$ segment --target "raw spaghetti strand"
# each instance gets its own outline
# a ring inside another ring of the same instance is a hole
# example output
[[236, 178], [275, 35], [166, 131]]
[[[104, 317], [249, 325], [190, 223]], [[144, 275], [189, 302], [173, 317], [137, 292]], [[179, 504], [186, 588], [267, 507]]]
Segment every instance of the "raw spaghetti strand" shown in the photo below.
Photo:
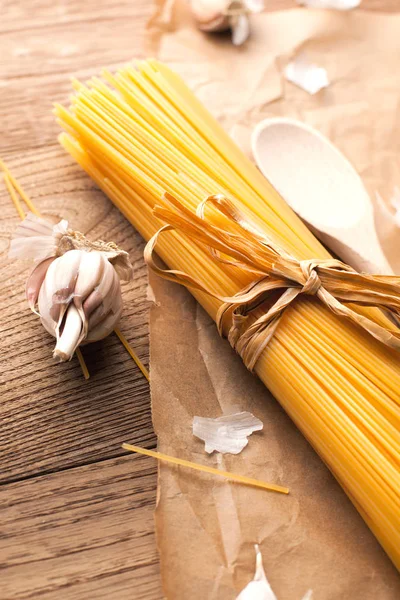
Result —
[[256, 479], [222, 470], [171, 456], [158, 452], [125, 443], [121, 446], [126, 450], [155, 458], [155, 459], [177, 465], [193, 469], [199, 471], [223, 477], [233, 482], [240, 483], [259, 488], [284, 494], [289, 494], [289, 489], [285, 487], [260, 481]]
[[5, 175], [6, 180], [8, 179], [11, 185], [19, 195], [24, 202], [32, 213], [38, 216], [41, 216], [38, 210], [27, 194], [24, 191], [17, 180], [13, 175], [5, 163], [0, 158], [0, 167], [3, 171]]
[[21, 219], [22, 221], [25, 217], [25, 214], [22, 207], [21, 203], [15, 191], [8, 173], [6, 171], [4, 174], [4, 178], [5, 184], [14, 204]]
[[130, 345], [126, 338], [117, 327], [114, 331], [117, 336], [136, 364], [139, 368], [142, 373], [148, 381], [150, 380], [149, 373], [146, 367], [141, 361]]

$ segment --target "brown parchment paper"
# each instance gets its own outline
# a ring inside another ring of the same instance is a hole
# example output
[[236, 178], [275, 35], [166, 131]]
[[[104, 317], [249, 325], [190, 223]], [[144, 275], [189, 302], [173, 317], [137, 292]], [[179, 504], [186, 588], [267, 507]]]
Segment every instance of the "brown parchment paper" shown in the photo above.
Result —
[[[288, 497], [232, 484], [192, 472], [160, 464], [156, 524], [165, 596], [170, 600], [232, 600], [254, 575], [254, 543], [261, 545], [266, 573], [279, 600], [300, 600], [308, 588], [314, 589], [314, 600], [394, 600], [400, 598], [400, 579], [394, 567], [330, 473], [260, 381], [248, 373], [227, 342], [219, 338], [215, 326], [186, 290], [151, 276], [151, 285], [156, 303], [152, 306], [150, 323], [151, 377], [153, 418], [160, 451], [291, 487]], [[260, 15], [253, 19], [251, 40], [241, 48], [232, 48], [228, 37], [210, 37], [195, 30], [185, 2], [162, 2], [149, 30], [150, 51], [182, 74], [201, 99], [246, 150], [249, 146], [249, 135], [254, 124], [264, 117], [278, 115], [298, 117], [318, 128], [343, 150], [359, 171], [372, 197], [378, 191], [387, 198], [399, 182], [398, 143], [400, 127], [399, 96], [400, 16], [375, 14], [298, 10]], [[214, 417], [246, 409], [264, 421], [264, 431], [252, 435], [248, 447], [238, 456], [205, 455], [203, 443], [192, 436], [191, 427], [193, 415]], [[281, 78], [282, 69], [292, 55], [304, 51], [310, 59], [328, 70], [331, 86], [312, 97]], [[382, 242], [393, 266], [400, 268], [398, 230], [388, 229]]]
[[[219, 337], [213, 322], [185, 289], [151, 275], [151, 284], [156, 304], [152, 306], [150, 322], [151, 384], [153, 420], [160, 451], [187, 459], [288, 486], [291, 493], [287, 496], [231, 483], [192, 471], [160, 464], [156, 525], [164, 593], [169, 600], [232, 600], [254, 575], [254, 543], [260, 544], [267, 576], [278, 600], [300, 600], [309, 587], [314, 589], [314, 600], [397, 600], [400, 596], [400, 577], [374, 537], [323, 463], [262, 383], [247, 371], [227, 342]], [[206, 455], [203, 442], [192, 435], [191, 426], [194, 415], [214, 417], [243, 410], [250, 411], [264, 422], [264, 431], [252, 434], [246, 448], [238, 455]]]

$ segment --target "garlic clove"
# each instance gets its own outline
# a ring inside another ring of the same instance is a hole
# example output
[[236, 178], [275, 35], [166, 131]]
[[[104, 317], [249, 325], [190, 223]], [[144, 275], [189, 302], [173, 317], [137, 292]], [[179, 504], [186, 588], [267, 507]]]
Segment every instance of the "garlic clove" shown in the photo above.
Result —
[[94, 342], [105, 338], [115, 329], [121, 317], [123, 305], [120, 289], [118, 294], [114, 297], [112, 307], [102, 320], [90, 329], [86, 338], [86, 342]]
[[[116, 298], [120, 295], [122, 303], [121, 287], [119, 278], [116, 272], [109, 262], [105, 260], [105, 269], [109, 274], [107, 279], [112, 279], [111, 285], [107, 290], [97, 310], [100, 314], [96, 324], [105, 318], [109, 312]], [[89, 329], [94, 328], [93, 319], [91, 323], [86, 317], [83, 309], [82, 313], [83, 315], [83, 323], [84, 327], [82, 333], [80, 342], [82, 341], [88, 336]], [[102, 293], [100, 286], [99, 286], [96, 291], [100, 290], [99, 294], [101, 297]]]
[[73, 304], [69, 304], [62, 325], [62, 333], [57, 335], [57, 343], [53, 353], [53, 357], [59, 359], [60, 362], [70, 360], [79, 344], [83, 325], [81, 318], [77, 309]]
[[120, 287], [119, 279], [112, 265], [107, 261], [105, 261], [102, 277], [99, 283], [83, 304], [83, 310], [86, 318], [89, 318], [94, 311], [104, 300], [109, 294], [111, 289], [117, 282]]
[[100, 303], [97, 307], [92, 313], [89, 319], [89, 330], [91, 330], [97, 326], [97, 324], [101, 322], [109, 312], [113, 305], [114, 299], [117, 295], [121, 295], [121, 291], [120, 284], [118, 277], [114, 271], [113, 281], [112, 285], [108, 293], [105, 295]]
[[257, 543], [255, 546], [256, 556], [256, 568], [254, 577], [241, 592], [237, 597], [236, 600], [278, 600], [272, 589], [267, 579], [263, 566], [262, 559], [262, 555]]
[[50, 334], [56, 337], [56, 331], [58, 320], [58, 314], [56, 321], [51, 313], [52, 306], [52, 294], [48, 292], [49, 286], [49, 282], [46, 280], [50, 280], [54, 274], [55, 264], [58, 260], [54, 260], [50, 265], [47, 271], [45, 279], [40, 289], [37, 302], [39, 315], [43, 326]]
[[232, 17], [231, 21], [232, 35], [232, 42], [235, 46], [239, 46], [243, 44], [249, 37], [250, 33], [250, 26], [249, 19], [247, 14], [240, 14], [236, 17]]
[[58, 259], [55, 259], [50, 265], [46, 273], [46, 276], [40, 289], [37, 303], [38, 305], [38, 311], [43, 325], [49, 333], [55, 336], [56, 335], [55, 331], [58, 320], [58, 313], [55, 320], [51, 314], [53, 290], [49, 287], [54, 278]]
[[66, 306], [72, 297], [82, 255], [82, 251], [78, 250], [72, 250], [67, 252], [53, 262], [49, 271], [45, 279], [45, 284], [49, 297], [51, 297], [52, 305], [51, 312], [55, 321], [60, 320], [60, 315], [63, 311], [63, 307]]
[[45, 315], [46, 322], [49, 318], [53, 321], [54, 331], [53, 336], [59, 327], [69, 303], [72, 297], [82, 254], [81, 250], [71, 250], [54, 260], [49, 267], [44, 281], [40, 290], [38, 301], [39, 312], [42, 318]]
[[83, 252], [80, 262], [77, 278], [74, 289], [73, 302], [77, 309], [83, 322], [82, 339], [86, 336], [88, 329], [88, 323], [83, 306], [84, 301], [97, 287], [101, 281], [106, 267], [107, 260], [101, 252]]
[[83, 302], [89, 295], [99, 284], [102, 278], [104, 270], [104, 264], [106, 260], [101, 252], [83, 252], [80, 262], [77, 277], [74, 288], [74, 302], [77, 308], [83, 304]]
[[[256, 568], [254, 577], [241, 592], [237, 597], [236, 600], [278, 600], [270, 585], [265, 573], [262, 560], [262, 555], [258, 544], [255, 544], [256, 558]], [[312, 600], [313, 592], [310, 588], [302, 598], [302, 600]]]
[[83, 308], [84, 314], [86, 319], [90, 319], [91, 315], [95, 312], [102, 302], [102, 298], [97, 289], [94, 289], [88, 297], [83, 304]]
[[55, 259], [55, 257], [51, 257], [40, 262], [32, 271], [28, 278], [26, 285], [26, 296], [28, 303], [29, 307], [31, 311], [40, 316], [35, 308], [39, 295], [40, 290], [45, 278], [48, 269], [50, 265]]

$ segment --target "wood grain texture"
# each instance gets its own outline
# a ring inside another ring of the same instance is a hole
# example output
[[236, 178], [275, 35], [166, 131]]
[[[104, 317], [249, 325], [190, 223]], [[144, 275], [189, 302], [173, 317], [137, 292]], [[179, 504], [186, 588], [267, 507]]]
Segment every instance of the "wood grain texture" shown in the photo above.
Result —
[[153, 530], [153, 502], [149, 502], [149, 497], [156, 498], [156, 466], [152, 459], [132, 455], [29, 480], [0, 487], [1, 534], [0, 539], [1, 573], [0, 594], [2, 600], [20, 598], [25, 600], [61, 598], [68, 600], [123, 598], [150, 600], [161, 597], [158, 575], [158, 563]]
[[[160, 600], [161, 595], [152, 520], [156, 486], [156, 469], [147, 459], [121, 458], [123, 440], [152, 447], [156, 441], [152, 428], [148, 384], [114, 335], [83, 350], [92, 378], [85, 383], [76, 359], [64, 365], [54, 365], [51, 355], [54, 342], [26, 306], [23, 289], [30, 265], [7, 260], [8, 241], [19, 219], [0, 180], [0, 379], [1, 393], [0, 414], [0, 507], [2, 511], [0, 597], [5, 600], [40, 598], [48, 600], [106, 598]], [[68, 102], [71, 75], [85, 80], [105, 66], [112, 69], [129, 60], [143, 56], [144, 26], [152, 10], [151, 0], [0, 0], [0, 156], [5, 160], [43, 214], [66, 217], [74, 227], [94, 238], [112, 239], [129, 252], [135, 269], [134, 284], [124, 286], [125, 308], [120, 327], [146, 365], [148, 361], [148, 338], [146, 292], [147, 278], [142, 258], [143, 242], [138, 234], [57, 144], [58, 127], [51, 112], [53, 101]], [[399, 10], [399, 0], [364, 0], [363, 7], [381, 10]], [[269, 0], [268, 10], [295, 7], [294, 0]]]

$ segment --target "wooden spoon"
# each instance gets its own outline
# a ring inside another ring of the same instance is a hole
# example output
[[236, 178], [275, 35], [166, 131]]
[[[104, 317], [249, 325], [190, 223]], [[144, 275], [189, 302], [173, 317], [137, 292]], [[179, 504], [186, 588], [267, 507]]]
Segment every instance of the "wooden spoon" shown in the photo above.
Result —
[[361, 179], [355, 169], [339, 150], [326, 138], [315, 129], [298, 121], [285, 118], [272, 118], [259, 122], [252, 135], [252, 151], [259, 169], [278, 191], [286, 201], [321, 241], [325, 244], [345, 262], [359, 271], [378, 274], [394, 274], [380, 246], [375, 228], [373, 206]]

